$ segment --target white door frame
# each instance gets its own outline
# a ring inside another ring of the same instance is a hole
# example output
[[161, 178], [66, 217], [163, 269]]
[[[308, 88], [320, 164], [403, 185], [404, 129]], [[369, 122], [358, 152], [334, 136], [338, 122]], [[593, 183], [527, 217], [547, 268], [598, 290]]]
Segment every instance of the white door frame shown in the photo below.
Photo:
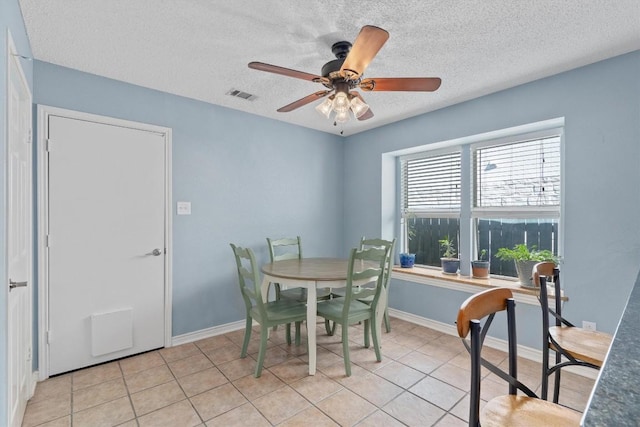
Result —
[[47, 156], [48, 122], [49, 116], [54, 116], [82, 120], [158, 133], [164, 135], [165, 141], [165, 243], [166, 249], [164, 307], [165, 320], [164, 325], [164, 347], [170, 347], [172, 339], [172, 211], [171, 176], [172, 132], [171, 128], [130, 121], [43, 105], [38, 105], [37, 169], [38, 179], [37, 187], [38, 197], [37, 203], [38, 231], [38, 321], [39, 379], [43, 380], [49, 377], [49, 349], [47, 340], [49, 327], [49, 299], [47, 234], [48, 230], [48, 167]]
[[[33, 102], [33, 97], [21, 63], [17, 58], [24, 58], [17, 50], [10, 30], [7, 28], [7, 42], [6, 47], [7, 57], [7, 75], [6, 86], [8, 91], [10, 83], [12, 62], [14, 61], [21, 81], [28, 96], [30, 107]], [[28, 276], [27, 278], [29, 293], [28, 301], [29, 311], [28, 315], [29, 319], [28, 323], [29, 335], [29, 357], [32, 357], [33, 351], [33, 324], [32, 320], [34, 307], [33, 270], [33, 250], [30, 255]], [[35, 389], [35, 380], [32, 366], [27, 377], [27, 383], [26, 385], [28, 392], [27, 398], [31, 398]], [[8, 154], [9, 148], [9, 139], [11, 123], [8, 119], [10, 113], [7, 109], [5, 118], [7, 119], [6, 130], [6, 151]], [[11, 415], [11, 402], [8, 402], [11, 393], [7, 393], [7, 418], [5, 422], [9, 423]], [[34, 219], [31, 213], [29, 223], [31, 230], [30, 239], [33, 240], [33, 233]], [[31, 138], [33, 128], [32, 121], [30, 112], [29, 129], [29, 134]], [[7, 285], [4, 291], [6, 293], [7, 309], [9, 304], [9, 289]], [[8, 285], [7, 276], [2, 282]], [[32, 201], [30, 201], [31, 211], [33, 211]], [[32, 143], [30, 142], [30, 149], [33, 150]], [[7, 320], [9, 315], [7, 310]], [[33, 151], [31, 155], [33, 159]], [[5, 337], [9, 340], [9, 336]], [[7, 275], [9, 273], [7, 268]]]

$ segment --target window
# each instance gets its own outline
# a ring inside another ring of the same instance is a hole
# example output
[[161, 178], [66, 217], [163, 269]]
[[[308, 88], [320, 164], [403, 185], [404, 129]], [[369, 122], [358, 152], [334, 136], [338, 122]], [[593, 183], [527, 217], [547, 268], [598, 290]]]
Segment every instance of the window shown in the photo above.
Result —
[[440, 266], [439, 240], [448, 237], [456, 242], [458, 248], [459, 223], [461, 204], [461, 154], [459, 150], [442, 153], [425, 153], [415, 157], [404, 158], [401, 163], [402, 185], [402, 211], [405, 239], [407, 243], [406, 251], [416, 254], [416, 264]]
[[[515, 135], [497, 140], [480, 140], [438, 151], [429, 151], [400, 158], [401, 172], [401, 203], [402, 229], [405, 237], [403, 250], [416, 254], [416, 264], [440, 266], [440, 251], [438, 240], [448, 236], [456, 242], [456, 248], [473, 248], [471, 254], [460, 254], [463, 260], [476, 259], [480, 250], [485, 249], [491, 262], [491, 274], [516, 276], [514, 262], [496, 260], [495, 254], [499, 248], [523, 243], [538, 249], [548, 249], [558, 255], [561, 196], [561, 129], [556, 128], [525, 135]], [[470, 220], [470, 226], [461, 229], [471, 231], [460, 234], [460, 219]]]

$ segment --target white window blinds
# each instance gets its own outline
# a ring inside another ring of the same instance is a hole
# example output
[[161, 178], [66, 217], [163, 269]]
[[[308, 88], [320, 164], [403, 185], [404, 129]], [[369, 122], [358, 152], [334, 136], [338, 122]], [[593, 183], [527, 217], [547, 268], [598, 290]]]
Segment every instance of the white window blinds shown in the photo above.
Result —
[[478, 211], [499, 212], [503, 214], [516, 211], [550, 212], [559, 214], [560, 206], [560, 186], [561, 182], [560, 171], [560, 136], [551, 137], [493, 146], [487, 146], [474, 149], [473, 154], [474, 176], [474, 197], [473, 210]]
[[459, 216], [461, 196], [461, 168], [460, 151], [429, 155], [424, 154], [419, 157], [401, 158], [402, 192], [402, 213], [404, 217], [410, 216], [425, 217], [450, 217]]

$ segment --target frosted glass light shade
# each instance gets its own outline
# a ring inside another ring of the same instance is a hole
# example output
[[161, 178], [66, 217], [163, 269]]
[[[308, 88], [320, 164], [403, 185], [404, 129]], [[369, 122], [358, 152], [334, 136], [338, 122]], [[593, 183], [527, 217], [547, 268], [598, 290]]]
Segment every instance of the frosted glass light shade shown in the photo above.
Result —
[[348, 110], [341, 112], [337, 112], [335, 117], [335, 121], [339, 123], [343, 123], [348, 121], [349, 119], [349, 114]]
[[331, 112], [333, 107], [333, 103], [332, 99], [328, 98], [326, 100], [315, 107], [317, 111], [329, 118]]
[[350, 103], [346, 93], [342, 92], [338, 92], [335, 96], [335, 98], [333, 102], [333, 110], [337, 113], [347, 112], [350, 107]]
[[359, 118], [368, 111], [369, 107], [366, 103], [363, 102], [360, 98], [356, 97], [354, 97], [351, 101], [351, 109], [353, 112], [356, 118]]

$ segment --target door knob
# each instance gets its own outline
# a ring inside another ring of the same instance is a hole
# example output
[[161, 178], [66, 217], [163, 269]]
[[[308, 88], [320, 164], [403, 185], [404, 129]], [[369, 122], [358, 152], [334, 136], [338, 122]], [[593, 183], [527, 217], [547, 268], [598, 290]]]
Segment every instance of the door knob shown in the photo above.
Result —
[[28, 281], [18, 282], [12, 281], [14, 280], [9, 279], [9, 289], [11, 290], [18, 287], [26, 287], [28, 283]]
[[152, 252], [145, 254], [148, 255], [159, 256], [163, 253], [162, 252], [160, 249], [156, 248]]

